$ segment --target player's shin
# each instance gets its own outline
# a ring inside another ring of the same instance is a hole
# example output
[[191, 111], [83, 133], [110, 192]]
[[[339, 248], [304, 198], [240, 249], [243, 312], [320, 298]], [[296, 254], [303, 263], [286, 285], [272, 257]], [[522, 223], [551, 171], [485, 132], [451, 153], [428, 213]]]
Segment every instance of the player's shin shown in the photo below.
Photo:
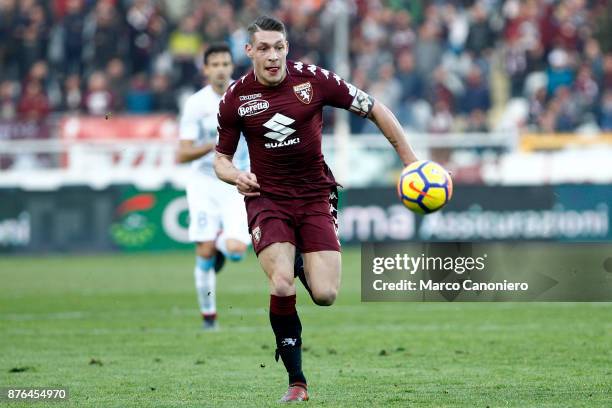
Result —
[[287, 371], [289, 378], [289, 384], [301, 383], [305, 386], [306, 380], [302, 371], [301, 348], [301, 323], [295, 307], [296, 299], [296, 295], [286, 296], [279, 296], [271, 295], [270, 302], [270, 320], [276, 339], [277, 348], [276, 351], [276, 359], [281, 358]]
[[196, 265], [194, 273], [196, 288], [200, 310], [203, 317], [212, 320], [216, 317], [216, 299], [215, 295], [216, 277], [214, 266], [215, 260], [214, 258], [206, 258], [198, 256], [196, 259]]

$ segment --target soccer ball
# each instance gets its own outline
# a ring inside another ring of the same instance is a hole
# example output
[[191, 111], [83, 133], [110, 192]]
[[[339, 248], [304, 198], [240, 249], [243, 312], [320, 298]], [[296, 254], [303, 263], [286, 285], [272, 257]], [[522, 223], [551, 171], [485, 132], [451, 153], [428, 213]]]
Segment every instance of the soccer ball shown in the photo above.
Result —
[[453, 186], [452, 179], [448, 173], [442, 166], [435, 162], [426, 160], [422, 160], [413, 163], [404, 168], [398, 180], [398, 195], [404, 205], [412, 211], [421, 214], [426, 214], [434, 212], [443, 207], [452, 198]]

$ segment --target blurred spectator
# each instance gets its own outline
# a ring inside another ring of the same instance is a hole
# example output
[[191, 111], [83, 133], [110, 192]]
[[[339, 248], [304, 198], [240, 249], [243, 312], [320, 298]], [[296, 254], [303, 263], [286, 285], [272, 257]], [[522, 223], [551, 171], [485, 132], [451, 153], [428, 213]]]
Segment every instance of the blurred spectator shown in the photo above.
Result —
[[414, 128], [418, 127], [414, 113], [415, 103], [426, 103], [421, 101], [424, 97], [424, 89], [423, 78], [418, 73], [415, 68], [414, 56], [410, 51], [406, 50], [401, 52], [397, 60], [398, 70], [396, 77], [399, 82], [400, 92], [400, 108], [395, 112], [398, 119], [405, 127]]
[[62, 91], [60, 86], [57, 81], [55, 76], [50, 74], [48, 65], [45, 60], [41, 60], [35, 62], [31, 67], [26, 78], [26, 82], [33, 81], [39, 82], [43, 88], [43, 91], [47, 97], [52, 108], [56, 108], [61, 105], [62, 95]]
[[291, 49], [293, 59], [298, 60], [303, 60], [306, 55], [312, 50], [308, 40], [311, 34], [310, 34], [312, 23], [308, 15], [304, 14], [299, 14], [291, 17], [291, 23], [288, 35], [292, 38]]
[[528, 122], [529, 124], [535, 126], [537, 130], [539, 119], [544, 113], [546, 109], [546, 98], [547, 96], [545, 87], [541, 87], [534, 92], [529, 101]]
[[527, 71], [531, 72], [538, 71], [545, 71], [546, 67], [546, 56], [545, 51], [541, 43], [537, 43], [527, 50], [526, 59]]
[[78, 74], [70, 74], [64, 82], [64, 87], [62, 103], [62, 110], [73, 113], [77, 112], [81, 109], [83, 101], [83, 97], [81, 89], [81, 82], [80, 78]]
[[382, 62], [385, 62], [391, 59], [385, 55], [384, 51], [379, 48], [375, 41], [368, 40], [363, 40], [354, 46], [359, 50], [356, 60], [356, 64], [359, 68], [363, 69], [369, 78], [375, 78], [379, 67]]
[[84, 27], [84, 17], [82, 0], [67, 0], [66, 5], [66, 13], [61, 24], [63, 40], [63, 52], [64, 66], [68, 74], [82, 72], [83, 31]]
[[203, 26], [203, 38], [206, 43], [218, 42], [222, 41], [229, 36], [229, 27], [224, 25], [219, 19], [212, 16], [205, 20], [205, 24]]
[[435, 104], [433, 113], [427, 127], [427, 131], [433, 133], [447, 133], [451, 131], [453, 126], [453, 118], [448, 101], [444, 99], [439, 99]]
[[526, 78], [528, 73], [527, 56], [522, 45], [516, 37], [512, 37], [506, 44], [504, 59], [505, 59], [505, 69], [510, 81], [510, 93], [513, 98], [522, 95]]
[[603, 65], [602, 80], [601, 80], [603, 87], [607, 90], [612, 89], [612, 50], [607, 54], [605, 55]]
[[159, 16], [152, 0], [134, 0], [126, 15], [129, 30], [130, 46], [130, 59], [132, 63], [132, 71], [136, 73], [144, 72], [148, 72], [151, 66], [152, 60], [157, 50], [156, 42], [160, 40], [157, 38], [162, 36], [165, 25], [161, 16]]
[[398, 58], [398, 69], [397, 78], [400, 82], [401, 94], [400, 99], [404, 102], [414, 101], [423, 97], [423, 80], [420, 74], [416, 71], [414, 57], [410, 51], [403, 51]]
[[111, 0], [100, 0], [93, 11], [90, 15], [85, 26], [84, 35], [87, 44], [86, 57], [89, 67], [94, 69], [105, 66], [111, 59], [124, 56], [127, 52], [123, 39], [125, 36], [124, 27]]
[[488, 19], [487, 12], [481, 2], [475, 2], [471, 10], [471, 19], [469, 27], [469, 31], [466, 42], [466, 49], [473, 52], [477, 57], [482, 55], [486, 51], [490, 49], [493, 45], [495, 38], [494, 34], [490, 27], [490, 23]]
[[454, 109], [455, 97], [463, 92], [463, 86], [460, 80], [455, 76], [442, 67], [437, 67], [433, 73], [432, 78], [432, 83], [428, 89], [428, 93], [427, 100], [435, 107], [439, 102], [443, 102], [444, 106], [451, 110]]
[[601, 82], [603, 74], [603, 57], [600, 46], [597, 40], [593, 38], [589, 38], [586, 42], [584, 52], [585, 50], [585, 63], [589, 64], [590, 67], [597, 81], [597, 82]]
[[47, 97], [44, 92], [42, 84], [38, 81], [33, 80], [26, 83], [23, 94], [18, 106], [18, 111], [20, 119], [29, 120], [40, 120], [45, 119], [50, 112], [50, 105]]
[[125, 99], [127, 113], [147, 113], [151, 111], [153, 106], [153, 96], [149, 87], [146, 75], [143, 73], [139, 73], [132, 78], [130, 86]]
[[125, 96], [127, 93], [129, 82], [125, 65], [122, 60], [118, 58], [114, 58], [107, 63], [106, 70], [106, 74], [109, 88], [112, 94], [115, 98], [114, 107], [117, 110], [123, 110], [125, 106], [124, 102]]
[[555, 131], [562, 132], [570, 132], [578, 125], [579, 109], [577, 105], [572, 99], [572, 95], [569, 87], [562, 86], [558, 88], [552, 103], [553, 111], [556, 115], [555, 126]]
[[608, 52], [612, 51], [612, 12], [610, 12], [610, 2], [607, 0], [595, 0], [588, 3], [595, 3], [590, 5], [591, 18], [585, 22], [586, 25], [590, 25], [594, 32], [593, 34], [601, 46], [602, 50]]
[[591, 68], [588, 64], [584, 64], [578, 70], [573, 90], [576, 96], [576, 102], [582, 111], [594, 111], [596, 107], [596, 104], [599, 99], [599, 86], [593, 75]]
[[244, 0], [242, 8], [236, 13], [238, 21], [242, 26], [246, 27], [262, 13], [260, 9], [258, 0]]
[[394, 50], [404, 50], [412, 48], [416, 41], [416, 34], [412, 26], [412, 16], [405, 10], [399, 10], [394, 16], [394, 25], [390, 39], [390, 44]]
[[599, 120], [602, 131], [612, 131], [612, 90], [607, 90], [604, 94], [602, 98], [601, 109], [600, 120]]
[[571, 86], [574, 79], [574, 74], [570, 64], [570, 55], [564, 50], [556, 47], [549, 55], [549, 63], [550, 65], [547, 71], [548, 87], [548, 94], [554, 94], [559, 87], [564, 86]]
[[115, 98], [108, 87], [106, 75], [100, 71], [96, 71], [89, 76], [87, 91], [83, 100], [83, 108], [86, 114], [101, 116], [113, 111], [115, 108]]
[[440, 62], [443, 50], [438, 37], [438, 30], [434, 23], [430, 23], [426, 22], [419, 30], [419, 37], [415, 49], [415, 56], [417, 72], [425, 78], [429, 78], [432, 72], [433, 72]]
[[158, 111], [178, 113], [178, 111], [176, 95], [170, 85], [170, 80], [168, 76], [164, 74], [156, 74], [152, 79], [153, 103], [153, 110]]
[[468, 75], [466, 82], [466, 88], [462, 98], [461, 111], [470, 115], [475, 111], [486, 112], [491, 108], [490, 94], [490, 90], [487, 84], [483, 79], [480, 69], [476, 66], [473, 67]]
[[27, 76], [26, 81], [35, 80], [42, 83], [44, 86], [46, 81], [47, 83], [49, 73], [47, 64], [45, 60], [39, 60], [34, 63], [31, 67], [29, 71]]
[[445, 8], [444, 13], [442, 17], [446, 24], [447, 28], [447, 38], [450, 49], [453, 53], [457, 54], [461, 53], [464, 49], [466, 41], [470, 32], [474, 35], [477, 35], [475, 26], [470, 31], [470, 25], [465, 13], [458, 11], [454, 4], [448, 4]]
[[200, 35], [196, 32], [197, 23], [194, 17], [189, 15], [182, 19], [179, 28], [170, 35], [169, 42], [169, 51], [173, 57], [174, 63], [178, 70], [178, 85], [181, 86], [186, 84], [192, 82], [197, 72], [195, 61], [202, 51], [203, 44]]
[[16, 38], [18, 21], [15, 6], [15, 0], [0, 0], [0, 74], [3, 77], [17, 78], [19, 74], [17, 70], [16, 57], [17, 49]]
[[583, 13], [583, 9], [578, 6], [577, 1], [562, 1], [558, 6], [555, 14], [557, 21], [557, 31], [554, 39], [554, 43], [570, 52], [577, 51], [580, 42], [576, 23], [583, 23], [586, 19]]
[[192, 0], [159, 0], [158, 2], [162, 7], [169, 22], [174, 25], [183, 17], [191, 13], [192, 13]]
[[16, 27], [15, 34], [18, 42], [17, 53], [17, 57], [19, 61], [19, 70], [22, 77], [26, 75], [34, 62], [46, 58], [47, 45], [48, 39], [48, 29], [46, 25], [45, 17], [43, 8], [32, 1], [27, 0], [20, 3], [20, 13], [18, 26]]
[[370, 94], [374, 99], [379, 100], [392, 111], [397, 111], [402, 94], [401, 84], [398, 79], [394, 78], [395, 70], [392, 63], [385, 63], [380, 66], [378, 73], [378, 80], [374, 81], [370, 87]]
[[0, 83], [0, 120], [11, 120], [16, 118], [17, 114], [17, 87], [14, 81], [9, 80], [5, 80]]

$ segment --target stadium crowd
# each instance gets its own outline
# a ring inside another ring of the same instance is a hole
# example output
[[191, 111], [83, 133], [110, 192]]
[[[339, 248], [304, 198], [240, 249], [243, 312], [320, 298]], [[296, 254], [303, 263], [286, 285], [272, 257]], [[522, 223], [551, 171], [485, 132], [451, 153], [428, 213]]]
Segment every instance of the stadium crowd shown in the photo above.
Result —
[[[350, 53], [351, 81], [391, 108], [404, 125], [414, 130], [441, 133], [456, 131], [481, 132], [496, 128], [510, 106], [519, 106], [513, 117], [513, 125], [541, 132], [566, 132], [586, 128], [612, 132], [612, 5], [606, 0], [354, 0], [350, 2]], [[287, 23], [291, 58], [333, 69], [333, 33], [338, 1], [298, 0], [0, 0], [0, 119], [43, 119], [52, 112], [77, 112], [99, 116], [109, 112], [144, 113], [162, 111], [177, 112], [185, 96], [201, 85], [200, 67], [203, 47], [215, 41], [227, 41], [232, 48], [239, 76], [251, 66], [242, 49], [247, 39], [245, 28], [258, 14], [269, 13]], [[369, 121], [354, 120], [350, 125], [355, 133], [371, 131]]]

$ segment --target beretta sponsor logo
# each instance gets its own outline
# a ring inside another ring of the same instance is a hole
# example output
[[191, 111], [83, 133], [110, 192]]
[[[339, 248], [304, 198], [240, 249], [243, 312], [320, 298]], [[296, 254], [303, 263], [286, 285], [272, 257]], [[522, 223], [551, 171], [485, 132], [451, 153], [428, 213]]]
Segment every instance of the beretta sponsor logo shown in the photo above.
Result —
[[243, 104], [238, 108], [238, 114], [242, 117], [247, 116], [251, 116], [256, 115], [265, 111], [269, 108], [269, 102], [265, 100], [259, 99], [255, 99], [257, 100], [250, 101]]
[[244, 95], [240, 95], [239, 98], [240, 101], [247, 101], [254, 100], [254, 99], [262, 97], [262, 94], [260, 93], [254, 93], [256, 94]]

